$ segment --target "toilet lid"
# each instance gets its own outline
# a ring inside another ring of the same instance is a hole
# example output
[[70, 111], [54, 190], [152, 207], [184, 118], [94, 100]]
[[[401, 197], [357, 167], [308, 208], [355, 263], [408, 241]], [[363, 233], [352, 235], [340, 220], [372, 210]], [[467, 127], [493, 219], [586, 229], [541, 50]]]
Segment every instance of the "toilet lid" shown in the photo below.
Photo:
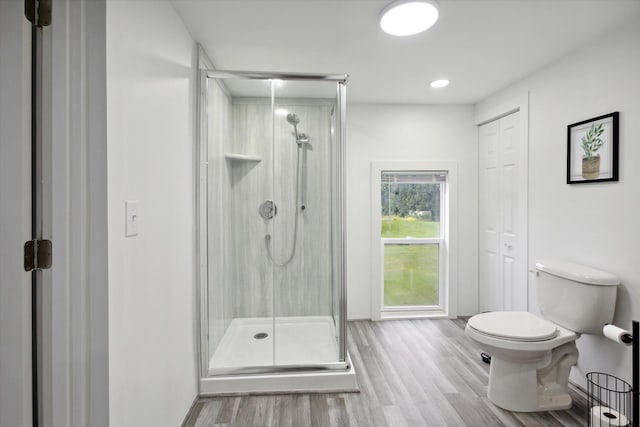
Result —
[[558, 329], [555, 324], [540, 318], [528, 312], [488, 312], [471, 317], [468, 321], [468, 325], [479, 333], [505, 339], [520, 341], [544, 341], [555, 337], [558, 333]]

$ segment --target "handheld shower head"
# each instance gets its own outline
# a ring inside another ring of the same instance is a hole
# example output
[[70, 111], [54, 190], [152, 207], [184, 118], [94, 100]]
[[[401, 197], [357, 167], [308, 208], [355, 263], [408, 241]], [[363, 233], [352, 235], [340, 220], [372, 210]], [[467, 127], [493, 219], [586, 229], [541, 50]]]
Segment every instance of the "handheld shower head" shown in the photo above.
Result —
[[299, 116], [297, 114], [293, 113], [289, 113], [286, 117], [288, 123], [296, 127], [298, 123], [299, 125], [300, 120]]
[[299, 124], [300, 120], [299, 116], [297, 114], [293, 113], [289, 113], [286, 117], [288, 123], [292, 125], [294, 127], [294, 131], [296, 139], [296, 143], [298, 141], [299, 137], [297, 129], [297, 124]]

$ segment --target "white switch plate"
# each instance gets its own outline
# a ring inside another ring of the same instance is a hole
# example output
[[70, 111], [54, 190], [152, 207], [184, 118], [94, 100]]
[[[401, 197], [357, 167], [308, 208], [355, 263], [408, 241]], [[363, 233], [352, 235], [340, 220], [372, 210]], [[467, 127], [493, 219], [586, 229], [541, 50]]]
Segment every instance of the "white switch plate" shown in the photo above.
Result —
[[126, 237], [130, 237], [138, 235], [139, 224], [138, 207], [138, 200], [125, 200], [125, 207], [126, 217], [125, 221], [126, 225], [125, 234]]

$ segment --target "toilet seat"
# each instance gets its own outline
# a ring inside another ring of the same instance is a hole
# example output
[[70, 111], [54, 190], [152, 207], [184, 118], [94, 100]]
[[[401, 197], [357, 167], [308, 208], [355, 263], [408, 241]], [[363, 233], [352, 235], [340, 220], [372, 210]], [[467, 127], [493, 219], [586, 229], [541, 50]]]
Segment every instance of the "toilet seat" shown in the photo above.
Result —
[[[467, 321], [466, 330], [467, 334], [476, 341], [499, 349], [520, 351], [545, 351], [550, 350], [570, 341], [575, 341], [579, 335], [574, 332], [527, 312], [489, 312], [473, 316]], [[525, 325], [520, 329], [518, 325]], [[519, 323], [519, 319], [524, 321]]]
[[528, 312], [487, 312], [471, 317], [468, 322], [468, 327], [480, 334], [499, 339], [520, 342], [536, 342], [549, 340], [554, 338], [559, 334], [559, 330], [557, 326], [551, 322], [540, 318]]

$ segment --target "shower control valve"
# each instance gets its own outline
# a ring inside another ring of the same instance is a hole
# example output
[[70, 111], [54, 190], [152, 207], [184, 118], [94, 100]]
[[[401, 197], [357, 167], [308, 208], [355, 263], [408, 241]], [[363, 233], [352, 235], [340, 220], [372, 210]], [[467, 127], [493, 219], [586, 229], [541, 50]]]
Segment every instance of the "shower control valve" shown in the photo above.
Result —
[[259, 212], [260, 216], [264, 219], [271, 219], [277, 215], [277, 208], [276, 203], [270, 200], [267, 200], [261, 204], [259, 208]]

